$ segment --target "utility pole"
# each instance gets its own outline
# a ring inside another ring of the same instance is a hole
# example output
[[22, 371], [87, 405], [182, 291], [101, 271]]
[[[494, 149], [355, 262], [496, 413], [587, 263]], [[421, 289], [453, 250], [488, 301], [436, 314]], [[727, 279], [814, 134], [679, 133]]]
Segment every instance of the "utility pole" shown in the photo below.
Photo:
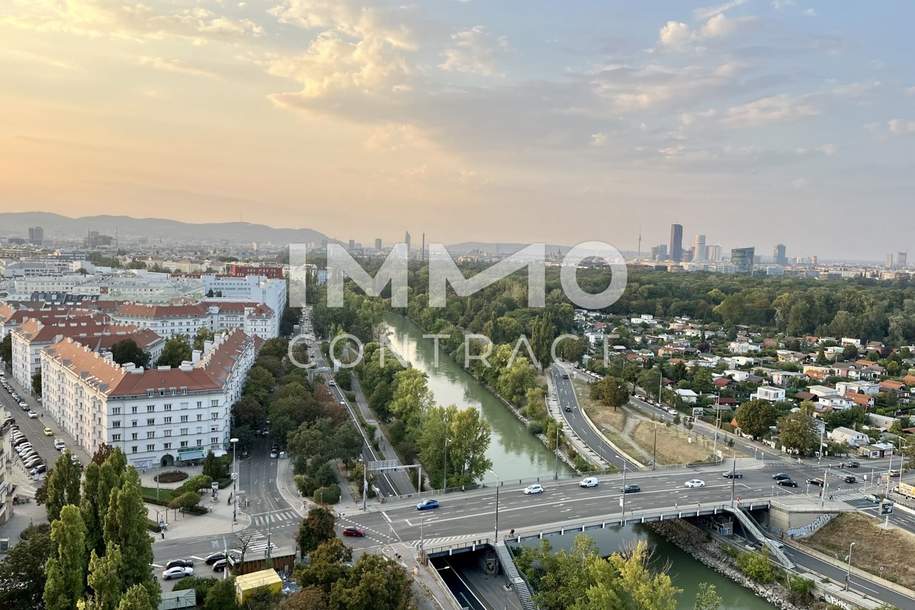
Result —
[[499, 520], [499, 488], [501, 484], [501, 481], [497, 481], [496, 486], [495, 518], [494, 542], [498, 542]]
[[621, 519], [623, 525], [625, 522], [625, 511], [626, 489], [626, 483], [627, 465], [624, 459], [623, 464], [623, 484], [621, 500], [621, 508], [622, 514]]
[[556, 454], [554, 472], [554, 480], [558, 480], [559, 461], [560, 451], [559, 441], [560, 437], [560, 423], [557, 419], [556, 424], [556, 448], [555, 446]]
[[444, 448], [443, 467], [443, 471], [442, 494], [445, 495], [447, 488], [447, 479], [448, 451], [448, 436], [449, 428], [448, 423], [447, 416], [445, 421]]
[[736, 450], [733, 454], [732, 468], [731, 475], [731, 502], [732, 508], [735, 504], [736, 490]]
[[239, 439], [233, 436], [230, 440], [233, 448], [233, 470], [232, 474], [233, 488], [232, 494], [233, 506], [233, 526], [237, 521], [237, 503], [238, 505], [237, 488], [238, 473], [237, 464], [237, 453], [236, 446]]
[[655, 421], [654, 424], [653, 447], [652, 472], [656, 469], [656, 459], [657, 437], [657, 432], [658, 422]]
[[368, 484], [367, 480], [368, 460], [367, 461], [364, 451], [363, 456], [363, 484], [362, 503], [362, 507], [363, 511], [367, 510], [367, 502]]
[[851, 567], [852, 551], [853, 547], [855, 546], [856, 542], [852, 542], [849, 544], [849, 548], [847, 560], [847, 570], [845, 582], [845, 591], [848, 591], [850, 586]]

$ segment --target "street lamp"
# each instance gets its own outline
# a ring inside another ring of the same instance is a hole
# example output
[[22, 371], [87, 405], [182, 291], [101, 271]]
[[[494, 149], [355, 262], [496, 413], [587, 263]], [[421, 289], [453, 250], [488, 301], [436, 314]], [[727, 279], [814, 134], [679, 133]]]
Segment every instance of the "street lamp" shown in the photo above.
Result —
[[236, 446], [239, 439], [236, 437], [229, 438], [233, 448], [233, 470], [232, 474], [233, 484], [233, 524], [237, 523], [237, 481], [238, 477], [237, 464], [237, 455]]
[[845, 590], [847, 591], [849, 590], [850, 582], [851, 566], [852, 550], [856, 543], [857, 542], [851, 542], [849, 546], [849, 550], [847, 560], [847, 570], [845, 582]]

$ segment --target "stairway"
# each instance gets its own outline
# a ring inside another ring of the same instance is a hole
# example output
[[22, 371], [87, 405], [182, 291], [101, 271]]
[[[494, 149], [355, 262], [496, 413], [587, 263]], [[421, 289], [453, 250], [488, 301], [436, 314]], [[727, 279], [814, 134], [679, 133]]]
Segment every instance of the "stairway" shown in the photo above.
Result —
[[531, 593], [527, 583], [521, 576], [513, 560], [511, 550], [505, 545], [504, 541], [498, 541], [494, 547], [498, 558], [507, 579], [511, 584], [524, 610], [535, 610], [536, 607], [533, 601]]
[[725, 507], [725, 510], [736, 517], [747, 532], [751, 533], [758, 541], [766, 546], [771, 553], [781, 565], [789, 569], [794, 568], [793, 562], [789, 559], [778, 545], [774, 544], [772, 540], [766, 536], [760, 527], [753, 518], [741, 509], [729, 507]]

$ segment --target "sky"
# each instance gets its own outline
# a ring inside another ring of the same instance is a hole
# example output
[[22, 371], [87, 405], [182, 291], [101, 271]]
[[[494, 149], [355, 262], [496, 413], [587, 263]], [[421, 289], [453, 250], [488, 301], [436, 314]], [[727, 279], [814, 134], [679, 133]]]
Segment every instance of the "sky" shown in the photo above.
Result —
[[699, 232], [726, 248], [753, 245], [767, 255], [775, 243], [787, 243], [789, 256], [882, 259], [885, 252], [915, 250], [912, 216], [915, 173], [915, 41], [911, 34], [915, 4], [903, 0], [869, 3], [802, 0], [733, 0], [725, 2], [578, 0], [440, 0], [436, 2], [335, 0], [4, 0], [0, 5], [0, 211], [51, 211], [68, 215], [121, 214], [195, 221], [242, 221], [316, 229], [341, 240], [400, 240], [406, 230], [435, 242], [488, 241], [571, 243], [596, 239], [634, 250], [641, 230], [644, 249], [667, 240], [671, 222], [684, 224], [686, 244]]

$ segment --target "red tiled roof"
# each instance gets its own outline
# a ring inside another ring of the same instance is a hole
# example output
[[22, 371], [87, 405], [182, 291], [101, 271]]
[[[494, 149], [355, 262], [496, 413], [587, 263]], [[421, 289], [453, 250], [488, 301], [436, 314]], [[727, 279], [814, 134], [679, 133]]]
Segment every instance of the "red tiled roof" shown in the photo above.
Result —
[[206, 305], [200, 304], [164, 305], [153, 305], [134, 303], [122, 303], [115, 311], [115, 315], [121, 317], [154, 319], [161, 318], [176, 318], [197, 317], [207, 315]]
[[85, 338], [85, 342], [90, 342], [95, 338], [107, 335], [132, 335], [138, 330], [136, 326], [111, 324], [106, 321], [101, 323], [92, 318], [79, 318], [74, 320], [58, 321], [51, 323], [43, 323], [40, 319], [27, 318], [14, 332], [32, 343], [51, 343], [58, 337]]
[[233, 302], [211, 301], [203, 301], [202, 304], [209, 307], [217, 307], [221, 313], [226, 313], [243, 314], [246, 308], [252, 309], [254, 314], [264, 316], [270, 316], [273, 312], [271, 308], [263, 304], [254, 302]]
[[241, 354], [249, 338], [241, 329], [235, 329], [224, 336], [221, 342], [203, 364], [203, 368], [220, 387], [224, 385], [233, 367], [234, 362]]
[[200, 391], [217, 391], [222, 389], [221, 385], [216, 383], [207, 372], [199, 368], [194, 368], [189, 371], [174, 368], [167, 370], [152, 369], [145, 371], [141, 374], [126, 374], [109, 395], [114, 396], [134, 396], [145, 395], [147, 390], [174, 389], [186, 388], [189, 392]]
[[127, 374], [122, 368], [77, 342], [67, 338], [46, 349], [45, 354], [57, 360], [64, 366], [94, 386], [100, 391], [109, 395]]

